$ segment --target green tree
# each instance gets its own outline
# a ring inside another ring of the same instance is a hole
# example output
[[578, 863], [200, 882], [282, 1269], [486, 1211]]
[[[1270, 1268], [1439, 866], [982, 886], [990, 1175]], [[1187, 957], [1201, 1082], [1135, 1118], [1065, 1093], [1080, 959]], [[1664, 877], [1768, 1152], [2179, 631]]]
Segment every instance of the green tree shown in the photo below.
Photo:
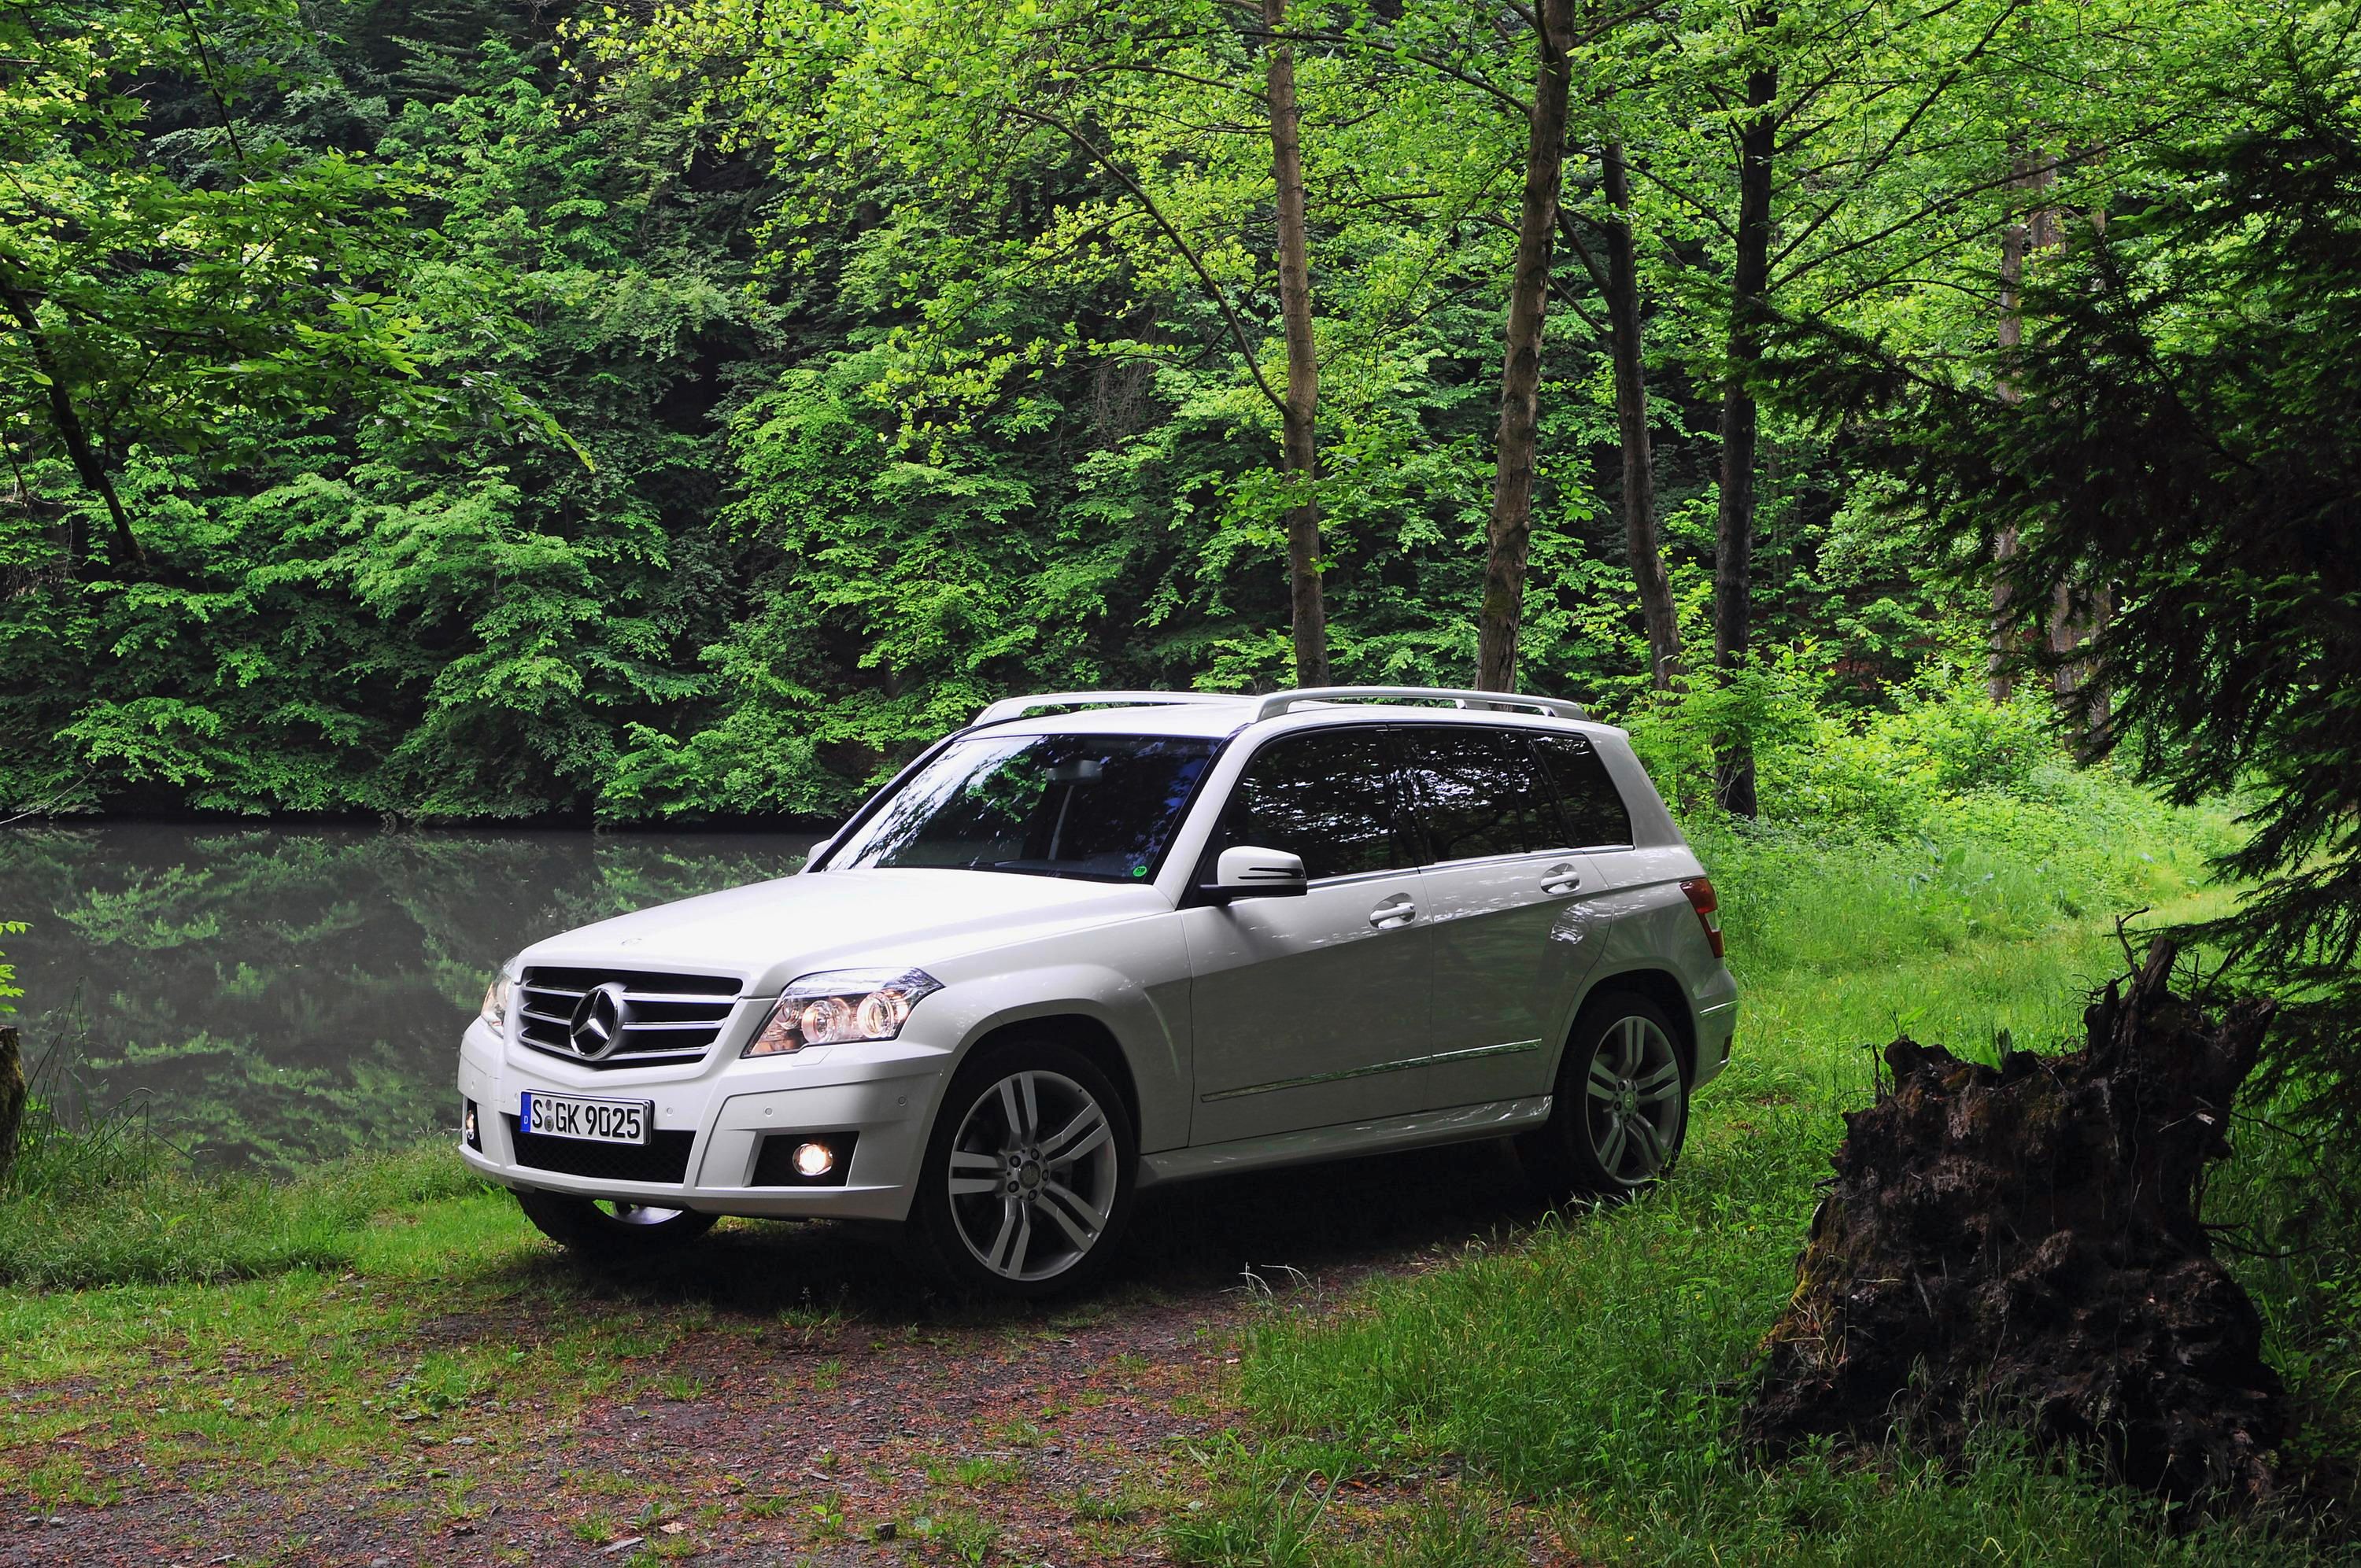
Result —
[[[899, 0], [576, 12], [573, 25], [482, 0], [333, 0], [318, 10], [80, 1], [8, 14], [6, 130], [25, 180], [102, 225], [50, 231], [31, 334], [1, 308], [0, 793], [12, 806], [637, 818], [834, 814], [918, 743], [1012, 688], [1089, 684], [1240, 686], [1302, 678], [1316, 647], [1341, 679], [1458, 683], [1509, 652], [1521, 679], [1628, 713], [1714, 635], [1714, 577], [1744, 567], [1745, 644], [1713, 702], [1742, 756], [1749, 663], [1807, 642], [1838, 702], [1890, 707], [1977, 649], [1982, 609], [1880, 516], [1887, 478], [1773, 400], [1760, 418], [1746, 548], [1725, 552], [1724, 412], [1759, 379], [1731, 368], [1746, 82], [1758, 64], [1778, 78], [1762, 309], [1875, 332], [1921, 356], [1989, 347], [2004, 312], [1992, 269], [2011, 218], [2100, 205], [2142, 144], [2193, 126], [2182, 66], [2235, 40], [2237, 6], [1960, 5], [1916, 9], [1572, 6], [1558, 72], [1524, 10], [1436, 0], [1116, 7]], [[1564, 79], [1563, 178], [1536, 168], [1536, 89]], [[233, 245], [258, 282], [241, 293], [214, 252]], [[247, 244], [272, 216], [297, 225], [278, 249]], [[77, 74], [75, 51], [148, 65]], [[60, 400], [100, 479], [79, 472]], [[43, 385], [35, 350], [74, 362]]]
[[[2218, 12], [2127, 0], [2067, 12], [2009, 0], [1897, 9], [1735, 0], [1686, 14], [1675, 30], [1618, 32], [1606, 38], [1642, 84], [1617, 105], [1645, 214], [1665, 250], [1653, 281], [1678, 306], [1680, 350], [1692, 373], [1717, 391], [1713, 629], [1715, 667], [1725, 680], [1747, 665], [1759, 641], [1758, 547], [1766, 497], [1764, 437], [1756, 397], [1764, 335], [1773, 318], [1828, 320], [1959, 347], [1990, 332], [1994, 262], [2029, 166], [2052, 178], [2052, 202], [2103, 203], [2125, 150], [2172, 125], [2184, 110], [2178, 77], [2224, 38]], [[1732, 736], [1724, 754], [1721, 801], [1734, 812], [1753, 814], [1752, 772], [1742, 737]], [[2028, 164], [2029, 126], [2046, 150]]]
[[[220, 468], [236, 464], [261, 429], [321, 414], [413, 374], [406, 343], [416, 319], [370, 284], [401, 207], [380, 170], [332, 150], [301, 148], [243, 118], [245, 106], [273, 85], [273, 60], [292, 51], [303, 35], [292, 0], [245, 0], [208, 10], [219, 33], [210, 38], [184, 5], [71, 1], [0, 8], [0, 423], [21, 505], [34, 505], [39, 459], [54, 447], [104, 512], [115, 570], [141, 567], [146, 554], [116, 481], [126, 455], [138, 446], [192, 455]], [[214, 121], [159, 139], [144, 125], [159, 80], [203, 92]], [[65, 508], [65, 554], [76, 564], [83, 554], [78, 509]]]
[[1795, 406], [1855, 422], [1864, 456], [1898, 482], [1898, 504], [1983, 561], [2005, 531], [2017, 543], [1996, 565], [2018, 627], [2036, 633], [2060, 583], [2088, 602], [2106, 584], [2116, 608], [2087, 648], [2062, 652], [2028, 634], [2013, 656], [2045, 674], [2086, 661], [2092, 675], [2070, 697], [2093, 752], [2125, 752], [2142, 777], [2191, 802], [2243, 778], [2256, 786], [2249, 839], [2224, 863], [2256, 887], [2214, 933], [2295, 996], [2269, 1077], [2349, 1125], [2361, 1124], [2361, 1075], [2352, 1046], [2361, 925], [2361, 377], [2349, 348], [2361, 330], [2361, 62], [2351, 6], [2339, 5], [2290, 23], [2200, 85], [2213, 133], [2141, 153], [2104, 225], [2074, 225], [2063, 257], [2025, 288], [2021, 342], [1934, 356], [1822, 327], [1790, 324], [1773, 380]]

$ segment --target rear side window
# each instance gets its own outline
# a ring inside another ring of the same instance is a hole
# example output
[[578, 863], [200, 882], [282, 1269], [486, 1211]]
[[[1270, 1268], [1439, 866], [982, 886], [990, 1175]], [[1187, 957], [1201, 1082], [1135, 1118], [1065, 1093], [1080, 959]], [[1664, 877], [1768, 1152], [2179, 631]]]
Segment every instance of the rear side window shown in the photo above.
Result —
[[1569, 847], [1629, 846], [1632, 841], [1630, 816], [1619, 792], [1591, 742], [1582, 736], [1535, 734], [1528, 737], [1554, 784]]
[[1466, 726], [1400, 729], [1396, 733], [1404, 748], [1405, 767], [1434, 862], [1545, 850], [1566, 844], [1549, 783], [1519, 737], [1507, 731]]
[[1395, 822], [1393, 766], [1381, 735], [1374, 729], [1321, 730], [1273, 740], [1256, 754], [1243, 774], [1225, 810], [1216, 848], [1246, 844], [1301, 855], [1310, 879], [1403, 868], [1411, 863]]

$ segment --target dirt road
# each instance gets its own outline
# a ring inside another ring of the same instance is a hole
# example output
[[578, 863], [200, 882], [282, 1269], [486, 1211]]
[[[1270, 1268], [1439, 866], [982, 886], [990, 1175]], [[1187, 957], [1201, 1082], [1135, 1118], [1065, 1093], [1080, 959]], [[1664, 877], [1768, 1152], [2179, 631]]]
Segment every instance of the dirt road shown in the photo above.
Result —
[[[95, 1411], [80, 1464], [102, 1506], [10, 1502], [0, 1563], [604, 1564], [692, 1558], [702, 1564], [1166, 1561], [1170, 1522], [1203, 1505], [1211, 1453], [1245, 1436], [1235, 1371], [1242, 1339], [1273, 1307], [1329, 1310], [1361, 1275], [1428, 1266], [1477, 1239], [1531, 1221], [1535, 1212], [1506, 1159], [1484, 1147], [1369, 1160], [1150, 1193], [1140, 1206], [1117, 1278], [1096, 1297], [1041, 1313], [962, 1308], [917, 1288], [874, 1240], [822, 1224], [726, 1227], [682, 1262], [641, 1278], [586, 1278], [541, 1246], [518, 1247], [489, 1285], [410, 1320], [365, 1370], [410, 1401], [385, 1433], [299, 1453], [154, 1439]], [[505, 1365], [518, 1369], [421, 1404], [421, 1367]], [[9, 1390], [47, 1409], [110, 1396], [93, 1387]], [[217, 1375], [193, 1333], [186, 1369], [159, 1363], [157, 1379]], [[583, 1335], [613, 1321], [608, 1359], [581, 1364]], [[254, 1368], [222, 1402], [234, 1421]], [[306, 1368], [287, 1365], [281, 1380], [302, 1386]]]

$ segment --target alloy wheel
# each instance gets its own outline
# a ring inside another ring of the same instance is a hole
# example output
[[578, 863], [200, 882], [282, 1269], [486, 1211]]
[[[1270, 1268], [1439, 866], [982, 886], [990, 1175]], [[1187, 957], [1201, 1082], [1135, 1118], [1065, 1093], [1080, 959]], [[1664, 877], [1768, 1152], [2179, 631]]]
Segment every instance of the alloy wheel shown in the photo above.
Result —
[[1105, 1231], [1119, 1192], [1119, 1156], [1113, 1127], [1104, 1108], [1080, 1082], [1054, 1071], [1027, 1069], [989, 1083], [967, 1112], [950, 1151], [947, 1178], [951, 1215], [962, 1243], [980, 1264], [1003, 1279], [1023, 1282], [1043, 1281], [1069, 1270], [1093, 1249]]
[[1662, 1174], [1679, 1146], [1685, 1107], [1680, 1064], [1670, 1038], [1651, 1018], [1628, 1014], [1610, 1024], [1594, 1050], [1587, 1076], [1586, 1124], [1592, 1154], [1600, 1168], [1626, 1185], [1638, 1187]]

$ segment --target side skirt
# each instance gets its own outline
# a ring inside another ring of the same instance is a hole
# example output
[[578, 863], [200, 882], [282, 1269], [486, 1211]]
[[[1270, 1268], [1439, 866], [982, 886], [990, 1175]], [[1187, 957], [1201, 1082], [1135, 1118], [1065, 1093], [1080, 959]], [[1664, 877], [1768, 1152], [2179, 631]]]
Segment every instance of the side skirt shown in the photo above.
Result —
[[1543, 1095], [1311, 1129], [1147, 1155], [1140, 1159], [1137, 1180], [1142, 1189], [1164, 1183], [1509, 1135], [1547, 1121], [1553, 1097]]

